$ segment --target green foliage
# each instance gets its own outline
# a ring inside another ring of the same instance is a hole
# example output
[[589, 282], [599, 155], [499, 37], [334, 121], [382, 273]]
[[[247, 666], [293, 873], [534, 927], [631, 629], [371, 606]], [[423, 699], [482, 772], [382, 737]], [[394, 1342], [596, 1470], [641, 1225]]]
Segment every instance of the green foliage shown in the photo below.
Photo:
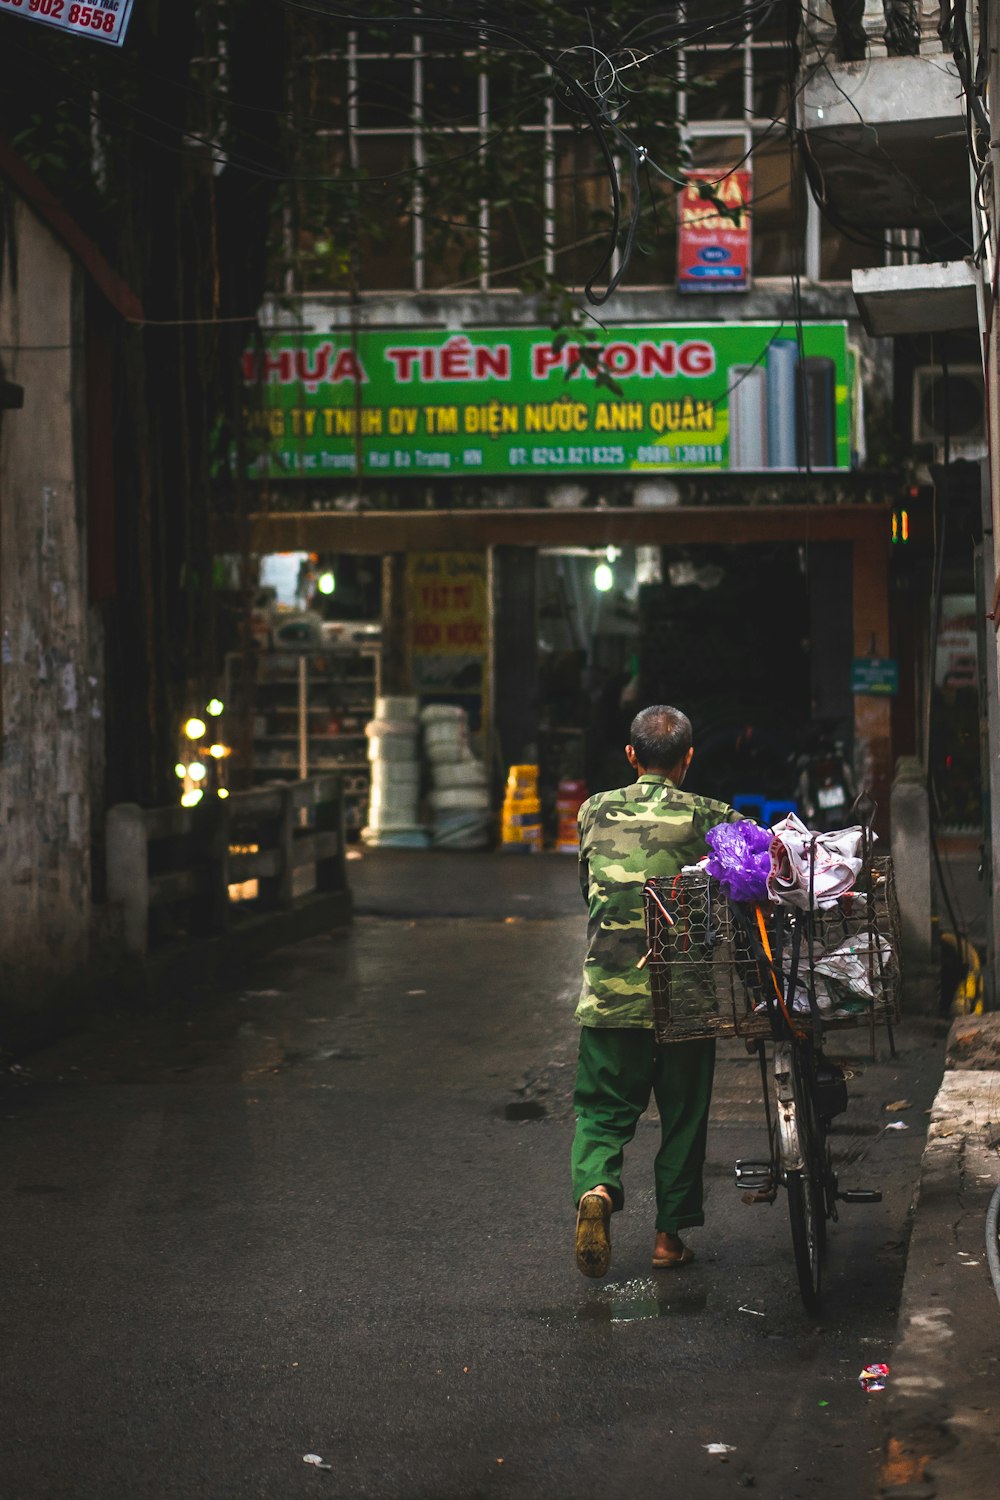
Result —
[[[598, 13], [548, 0], [488, 13], [468, 4], [424, 8], [425, 79], [418, 157], [402, 145], [414, 122], [406, 69], [413, 44], [412, 27], [393, 21], [404, 8], [390, 0], [375, 0], [365, 8], [371, 24], [356, 31], [358, 49], [382, 52], [379, 64], [361, 59], [355, 79], [347, 74], [348, 24], [343, 18], [313, 16], [295, 22], [292, 39], [290, 106], [284, 144], [290, 178], [282, 193], [282, 226], [272, 239], [272, 284], [349, 291], [406, 282], [372, 282], [372, 258], [401, 243], [421, 220], [426, 286], [474, 286], [487, 271], [495, 282], [544, 296], [552, 283], [579, 285], [609, 251], [612, 216], [611, 170], [598, 144], [601, 136], [624, 184], [622, 229], [637, 212], [639, 247], [668, 265], [672, 258], [673, 186], [645, 172], [640, 204], [629, 201], [629, 156], [635, 145], [673, 174], [679, 158], [672, 51], [629, 44], [629, 33], [649, 12], [639, 4], [610, 3]], [[544, 240], [543, 166], [554, 142], [557, 232], [554, 243]], [[374, 124], [398, 131], [395, 157], [392, 138], [365, 142], [366, 159], [353, 155], [348, 121], [357, 107], [362, 132]], [[483, 205], [488, 206], [489, 234], [481, 228]], [[484, 14], [492, 29], [478, 30]]]
[[711, 182], [704, 181], [697, 184], [699, 200], [711, 203], [720, 216], [727, 218], [736, 226], [740, 226], [744, 219], [747, 211], [744, 204], [726, 204], [720, 196]]

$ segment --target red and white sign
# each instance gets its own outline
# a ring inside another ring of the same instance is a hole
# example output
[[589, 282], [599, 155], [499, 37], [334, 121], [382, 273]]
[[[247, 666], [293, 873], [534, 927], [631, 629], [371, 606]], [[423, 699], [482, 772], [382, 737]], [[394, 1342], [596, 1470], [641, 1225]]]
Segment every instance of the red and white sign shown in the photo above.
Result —
[[70, 0], [0, 0], [0, 13], [20, 16], [67, 32], [84, 35], [91, 39], [118, 46], [123, 44], [134, 0], [92, 0], [91, 4], [70, 3]]
[[742, 291], [749, 287], [751, 275], [751, 172], [735, 171], [720, 179], [717, 172], [701, 170], [687, 173], [688, 184], [678, 195], [678, 289], [682, 291]]

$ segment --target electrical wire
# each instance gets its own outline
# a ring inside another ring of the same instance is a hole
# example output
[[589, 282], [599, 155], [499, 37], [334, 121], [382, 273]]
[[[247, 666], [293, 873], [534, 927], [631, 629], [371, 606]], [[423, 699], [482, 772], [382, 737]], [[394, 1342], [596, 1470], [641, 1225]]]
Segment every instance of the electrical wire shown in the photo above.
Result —
[[[212, 154], [207, 159], [212, 165], [227, 166], [265, 180], [285, 182], [373, 184], [399, 178], [410, 178], [479, 154], [493, 145], [506, 134], [521, 112], [530, 108], [533, 100], [529, 99], [514, 113], [514, 118], [485, 140], [481, 139], [468, 149], [421, 164], [386, 173], [345, 176], [344, 172], [308, 174], [265, 168], [251, 158], [235, 152], [226, 142], [193, 130], [178, 131], [177, 123], [143, 109], [120, 94], [106, 87], [101, 90], [112, 104], [137, 117], [171, 132], [182, 134], [188, 145], [173, 146], [158, 137], [139, 132], [140, 138], [172, 154], [185, 157], [190, 156], [190, 143], [203, 147]], [[88, 104], [70, 98], [70, 103], [90, 119], [114, 131], [105, 114]], [[314, 129], [343, 128], [343, 122], [307, 115], [303, 121]], [[45, 69], [54, 70], [74, 83], [78, 80], [75, 70], [46, 58]], [[275, 111], [248, 105], [227, 97], [227, 105], [239, 112], [248, 109], [273, 116]], [[30, 66], [36, 62], [30, 46], [15, 39], [13, 45]], [[173, 80], [147, 67], [141, 70], [149, 77], [174, 84]], [[180, 86], [184, 92], [204, 92]], [[259, 141], [269, 149], [271, 142]], [[291, 4], [293, 0], [279, 0], [284, 4]]]
[[[886, 151], [880, 140], [877, 126], [866, 120], [852, 97], [845, 90], [829, 64], [829, 48], [809, 77], [809, 82], [821, 66], [832, 85], [854, 112], [860, 125], [872, 135], [876, 150], [889, 170], [909, 187], [913, 194], [915, 203], [922, 200], [929, 206], [933, 214], [947, 234], [954, 235], [971, 253], [972, 245], [942, 217], [935, 204], [917, 185], [913, 180]], [[870, 154], [840, 139], [838, 148], [869, 162]], [[820, 203], [822, 212], [825, 206]], [[804, 137], [808, 132], [802, 131]]]
[[[186, 130], [181, 132], [188, 145], [173, 145], [145, 131], [132, 131], [135, 136], [169, 154], [185, 158], [191, 157], [190, 143], [205, 147], [207, 152], [206, 161], [214, 166], [228, 167], [243, 174], [275, 183], [301, 183], [358, 186], [373, 185], [396, 179], [413, 178], [483, 153], [509, 133], [514, 125], [508, 124], [485, 139], [479, 139], [468, 149], [419, 165], [371, 175], [347, 174], [343, 172], [308, 174], [263, 168], [251, 159], [234, 152], [229, 146], [197, 132]], [[150, 123], [173, 129], [175, 124], [138, 107], [106, 88], [104, 92], [113, 105]], [[70, 100], [75, 108], [113, 133], [114, 129], [106, 113], [89, 104]], [[58, 71], [72, 77], [71, 71], [54, 65]]]
[[[603, 107], [610, 94], [616, 71], [609, 55], [591, 45], [587, 50], [602, 58], [612, 74], [603, 88], [598, 85], [592, 96], [561, 64], [568, 51], [553, 55], [550, 49], [519, 37], [519, 45], [535, 53], [568, 88], [593, 129], [598, 147], [605, 161], [612, 197], [612, 219], [605, 255], [584, 286], [584, 294], [593, 305], [603, 305], [619, 286], [628, 268], [641, 216], [641, 191], [640, 168], [648, 163], [659, 174], [678, 186], [686, 183], [652, 161], [644, 147], [635, 143], [607, 113]], [[622, 231], [622, 197], [617, 167], [602, 129], [602, 124], [611, 132], [628, 157], [629, 184], [631, 191], [630, 212], [620, 249], [619, 242]], [[377, 25], [415, 24], [413, 17], [385, 16], [361, 17], [302, 0], [279, 0], [288, 7], [325, 15], [335, 14], [348, 23], [373, 20]], [[513, 39], [507, 30], [483, 22], [480, 15], [475, 22], [476, 37], [496, 37], [509, 44]], [[443, 18], [422, 6], [418, 23], [422, 31], [442, 23]], [[616, 253], [620, 262], [600, 292], [596, 291], [596, 283], [609, 269]], [[734, 20], [730, 17], [693, 35], [705, 35]], [[752, 143], [736, 168], [750, 157], [754, 148]], [[769, 13], [773, 6], [769, 3], [759, 7], [762, 13]], [[741, 16], [745, 22], [752, 8], [748, 6]], [[635, 66], [634, 53], [629, 53], [629, 67]], [[455, 26], [456, 18], [452, 13], [446, 23]], [[717, 184], [730, 174], [731, 168], [719, 177]]]
[[[792, 187], [793, 216], [796, 220], [791, 238], [793, 259], [792, 266], [792, 292], [795, 334], [798, 356], [796, 372], [802, 410], [806, 410], [806, 403], [801, 399], [805, 394], [805, 346], [802, 304], [801, 277], [804, 251], [805, 223], [804, 207], [800, 176], [796, 171], [796, 130], [791, 107], [787, 116], [787, 133], [789, 157], [789, 176]], [[792, 96], [799, 59], [795, 41], [795, 17], [790, 6], [788, 14], [788, 26], [786, 54], [789, 96]], [[800, 417], [804, 446], [805, 471], [812, 473], [812, 433], [810, 421]], [[797, 205], [798, 213], [793, 212]]]
[[987, 1262], [996, 1296], [1000, 1301], [1000, 1183], [992, 1194], [986, 1213], [985, 1222], [985, 1243]]
[[[604, 257], [583, 288], [586, 296], [595, 306], [607, 301], [628, 270], [643, 212], [640, 172], [643, 168], [678, 187], [688, 182], [659, 164], [609, 113], [608, 102], [621, 80], [622, 66], [611, 53], [592, 45], [584, 49], [598, 60], [591, 93], [562, 62], [580, 47], [552, 56], [545, 47], [483, 20], [481, 12], [467, 18], [453, 12], [444, 17], [425, 8], [417, 15], [361, 16], [357, 12], [304, 0], [278, 0], [284, 7], [349, 24], [406, 25], [452, 34], [464, 27], [473, 42], [481, 46], [484, 36], [512, 51], [527, 51], [540, 59], [590, 124], [611, 189], [612, 207]], [[360, 189], [401, 179], [414, 179], [496, 148], [510, 130], [511, 124], [478, 139], [466, 150], [413, 166], [378, 174], [304, 173], [266, 167], [244, 153], [235, 151], [223, 142], [196, 132], [187, 132], [186, 139], [205, 148], [210, 162], [280, 184], [345, 184]], [[774, 0], [764, 0], [705, 25], [675, 23], [648, 36], [651, 42], [669, 34], [673, 46], [638, 58], [634, 46], [618, 50], [628, 69], [635, 69], [665, 51], [738, 28], [739, 36], [731, 47], [741, 47], [757, 21], [767, 18], [776, 9]], [[788, 81], [789, 99], [785, 118], [774, 118], [763, 131], [756, 132], [750, 146], [737, 163], [713, 180], [715, 186], [747, 162], [777, 128], [789, 129], [795, 100], [809, 81], [804, 77], [797, 87], [791, 69]], [[110, 90], [105, 90], [110, 103], [149, 125], [165, 128], [169, 123]], [[605, 131], [624, 154], [630, 191], [629, 218], [624, 227], [620, 169]], [[135, 133], [152, 144], [180, 155], [188, 155], [188, 146], [174, 146], [140, 129]], [[820, 206], [842, 234], [854, 238], [848, 226], [835, 221], [812, 179], [809, 183]], [[107, 112], [74, 101], [86, 116], [108, 129]], [[407, 216], [447, 224], [443, 217], [411, 207]], [[602, 291], [596, 291], [596, 283], [618, 255], [618, 266]], [[626, 43], [644, 35], [645, 21], [624, 36]], [[805, 132], [800, 132], [804, 162], [815, 164], [805, 141]], [[790, 36], [785, 36], [786, 50], [792, 46]], [[867, 124], [851, 100], [862, 124]]]
[[936, 662], [943, 595], [943, 582], [947, 535], [948, 501], [951, 455], [951, 421], [949, 361], [945, 354], [940, 359], [943, 382], [943, 483], [935, 483], [935, 500], [940, 496], [940, 523], [937, 529], [934, 572], [932, 583], [931, 614], [928, 651], [927, 720], [927, 743], [926, 751], [930, 794], [929, 802], [931, 851], [943, 900], [955, 935], [967, 939], [967, 925], [957, 918], [957, 903], [953, 901], [941, 854], [939, 835], [941, 816], [939, 788], [933, 772], [930, 743], [935, 689]]
[[971, 67], [972, 48], [964, 5], [960, 3], [954, 7], [953, 14], [957, 16], [961, 32], [958, 46], [954, 47], [952, 53], [969, 107], [967, 116], [970, 152], [974, 160], [979, 161], [971, 125], [973, 118], [988, 139], [991, 132], [991, 122], [979, 93], [973, 82]]
[[[507, 126], [479, 140], [466, 151], [461, 151], [415, 166], [391, 172], [381, 172], [363, 177], [356, 175], [345, 177], [341, 174], [303, 174], [303, 172], [292, 172], [266, 171], [253, 163], [246, 157], [237, 156], [232, 150], [205, 136], [195, 132], [187, 132], [187, 139], [206, 146], [209, 151], [220, 151], [209, 158], [215, 163], [224, 163], [228, 166], [285, 183], [302, 183], [307, 180], [316, 183], [326, 183], [332, 181], [351, 187], [363, 186], [363, 184], [382, 184], [395, 178], [406, 177], [414, 177], [445, 165], [482, 153], [495, 145], [507, 131]], [[595, 299], [591, 285], [588, 285], [590, 299], [604, 302], [618, 285], [628, 266], [639, 223], [639, 201], [637, 201], [630, 220], [618, 275], [600, 299]], [[140, 110], [122, 99], [111, 95], [111, 102], [119, 107], [138, 115], [151, 123], [162, 124], [167, 122], [146, 111]], [[631, 151], [636, 151], [631, 162], [631, 183], [633, 187], [634, 196], [639, 200], [637, 169], [645, 158], [641, 147], [637, 152], [624, 137], [625, 143]], [[104, 114], [89, 104], [81, 108], [93, 120], [97, 120], [101, 125], [108, 123]], [[161, 148], [174, 151], [178, 154], [187, 154], [183, 147], [171, 147], [153, 136], [144, 134], [144, 138]], [[595, 275], [599, 275], [609, 262], [610, 254], [616, 247], [616, 239]], [[440, 217], [429, 214], [422, 215], [432, 222], [448, 222]], [[220, 321], [218, 320], [173, 320], [178, 324], [199, 321]], [[420, 210], [410, 210], [409, 217], [421, 217]], [[616, 172], [612, 164], [612, 184], [616, 185]], [[313, 7], [299, 5], [297, 9], [313, 9]], [[80, 109], [78, 102], [70, 100]], [[159, 320], [162, 327], [165, 320]], [[285, 0], [286, 4], [292, 0]]]
[[[622, 219], [622, 196], [617, 167], [597, 109], [580, 84], [549, 49], [527, 37], [514, 35], [502, 27], [478, 22], [476, 30], [514, 50], [527, 51], [536, 55], [575, 97], [592, 130], [607, 171], [612, 197], [612, 223], [608, 233], [605, 254], [583, 288], [587, 298], [597, 306], [607, 301], [619, 284], [627, 266], [628, 255], [623, 253], [618, 270], [610, 276], [605, 287], [598, 292], [595, 284], [609, 268], [618, 248]], [[209, 156], [212, 162], [273, 182], [344, 182], [343, 174], [296, 174], [265, 168], [233, 150], [195, 132], [187, 132], [187, 138], [220, 155]], [[632, 160], [632, 184], [637, 196], [632, 220], [625, 233], [625, 248], [630, 253], [635, 236], [635, 213], [638, 208], [638, 160]], [[125, 100], [117, 98], [119, 106], [149, 124], [165, 125], [169, 123]], [[289, 8], [329, 15], [329, 8], [308, 4], [303, 0], [278, 0]], [[452, 160], [479, 154], [494, 143], [500, 133], [476, 142], [468, 152], [456, 153]], [[172, 147], [140, 131], [134, 133], [160, 147], [185, 155], [184, 147]], [[412, 175], [446, 163], [423, 164], [399, 175]], [[436, 21], [428, 11], [420, 12], [420, 29]], [[89, 104], [83, 107], [86, 114], [105, 123], [99, 111]], [[380, 24], [388, 24], [391, 18], [378, 17]], [[381, 174], [375, 181], [386, 181]]]
[[[554, 59], [544, 56], [542, 49], [528, 46], [547, 63], [552, 74], [562, 74], [563, 87], [576, 96], [583, 114], [589, 116], [612, 188], [612, 221], [606, 254], [584, 288], [587, 297], [598, 305], [608, 299], [626, 273], [636, 237], [641, 211], [641, 193], [638, 170], [648, 159], [643, 147], [636, 147], [622, 131], [615, 134], [629, 155], [630, 183], [633, 195], [632, 210], [620, 251], [621, 197], [617, 166], [601, 131], [601, 122], [585, 89]], [[298, 173], [266, 168], [225, 144], [197, 132], [187, 131], [186, 140], [206, 148], [209, 162], [275, 182], [324, 184], [334, 182], [360, 186], [416, 177], [490, 150], [509, 132], [506, 127], [474, 142], [470, 149], [396, 171], [363, 176], [358, 174]], [[148, 124], [166, 128], [170, 123], [107, 89], [108, 101]], [[620, 266], [602, 293], [594, 294], [594, 284], [618, 252]], [[328, 16], [336, 14], [331, 7], [311, 5], [301, 0], [280, 0], [287, 7]], [[147, 132], [139, 131], [140, 138], [179, 155], [187, 155], [187, 147], [174, 147]], [[81, 107], [85, 115], [108, 128], [107, 115], [89, 102]], [[502, 35], [511, 46], [522, 41], [489, 26], [490, 35]], [[440, 20], [424, 10], [420, 17], [420, 26]], [[652, 168], [680, 186], [682, 180], [666, 173], [654, 162]], [[383, 24], [405, 18], [376, 18]], [[477, 20], [477, 36], [482, 35], [483, 25]], [[694, 35], [702, 35], [717, 28], [709, 27]], [[67, 77], [72, 71], [55, 65]], [[358, 21], [363, 18], [352, 16], [343, 18]], [[765, 12], [772, 7], [765, 5], [758, 8]]]

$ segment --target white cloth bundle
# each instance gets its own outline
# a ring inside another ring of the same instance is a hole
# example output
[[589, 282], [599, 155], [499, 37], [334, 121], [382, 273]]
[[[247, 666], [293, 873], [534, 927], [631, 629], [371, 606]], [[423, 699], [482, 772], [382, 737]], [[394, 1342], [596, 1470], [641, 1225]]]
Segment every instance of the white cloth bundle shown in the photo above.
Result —
[[[825, 1018], [846, 1017], [867, 1009], [867, 1003], [881, 999], [880, 975], [892, 962], [892, 949], [884, 937], [875, 939], [882, 962], [880, 967], [877, 959], [873, 960], [873, 972], [869, 973], [869, 957], [872, 947], [867, 933], [863, 932], [846, 939], [834, 949], [817, 952], [818, 945], [814, 945], [813, 972], [817, 1007]], [[794, 1013], [810, 1014], [808, 956], [804, 951], [800, 957], [796, 984], [791, 1006]], [[790, 975], [790, 959], [786, 956], [782, 968], [786, 994]], [[766, 1010], [766, 1004], [760, 1002], [755, 1009], [759, 1012]]]
[[861, 868], [863, 831], [860, 826], [822, 833], [811, 832], [794, 814], [789, 814], [774, 826], [770, 851], [771, 869], [767, 882], [768, 898], [777, 903], [806, 910], [810, 909], [810, 888], [813, 908], [829, 909], [852, 888]]
[[[873, 945], [868, 933], [863, 932], [847, 939], [815, 962], [815, 971], [838, 983], [852, 995], [871, 1001], [881, 997], [877, 989], [882, 972], [891, 964], [893, 956], [891, 947], [885, 937], [877, 936]], [[874, 955], [876, 946], [881, 961]]]

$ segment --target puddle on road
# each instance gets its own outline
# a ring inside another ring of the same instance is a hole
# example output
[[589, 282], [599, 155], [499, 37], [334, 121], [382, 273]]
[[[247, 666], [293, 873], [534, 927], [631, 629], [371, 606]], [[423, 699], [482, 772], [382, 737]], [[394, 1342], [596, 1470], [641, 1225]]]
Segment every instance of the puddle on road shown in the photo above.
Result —
[[547, 1107], [544, 1103], [534, 1100], [523, 1100], [509, 1103], [504, 1106], [501, 1112], [501, 1117], [509, 1121], [539, 1120], [545, 1118], [548, 1112]]
[[707, 1304], [707, 1292], [689, 1288], [667, 1293], [654, 1278], [639, 1278], [628, 1282], [608, 1284], [595, 1291], [586, 1301], [573, 1307], [543, 1309], [531, 1314], [534, 1319], [549, 1325], [574, 1322], [597, 1322], [613, 1324], [624, 1324], [664, 1317], [676, 1317], [696, 1314], [704, 1310]]
[[358, 1061], [364, 1058], [366, 1054], [344, 1046], [320, 1046], [309, 1050], [292, 1049], [284, 1052], [284, 1062], [292, 1066], [304, 1063], [334, 1061]]

